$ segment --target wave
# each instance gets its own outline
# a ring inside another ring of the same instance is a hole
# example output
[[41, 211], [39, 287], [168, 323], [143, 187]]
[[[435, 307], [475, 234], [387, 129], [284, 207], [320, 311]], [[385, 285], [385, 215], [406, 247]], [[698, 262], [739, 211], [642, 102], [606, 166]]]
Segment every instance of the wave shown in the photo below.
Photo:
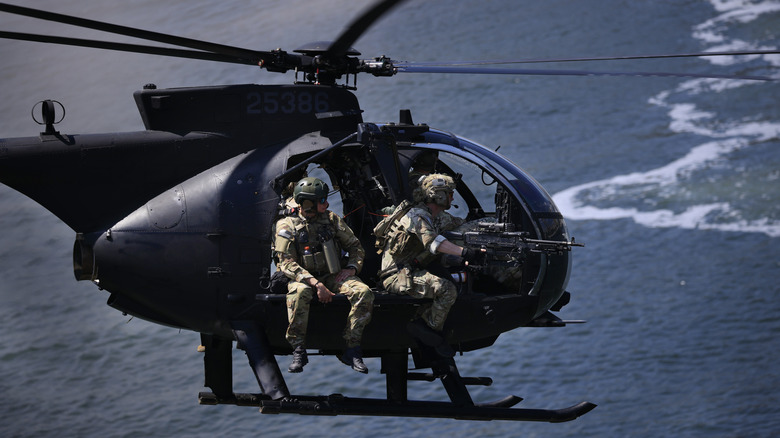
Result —
[[[780, 12], [780, 2], [774, 1], [727, 0], [710, 0], [710, 4], [721, 14], [694, 27], [693, 37], [706, 44], [711, 44], [710, 51], [764, 50], [772, 50], [776, 47], [761, 46], [736, 38], [732, 39], [727, 37], [726, 31], [734, 25], [742, 25], [753, 22], [765, 15]], [[744, 56], [736, 56], [710, 57], [706, 59], [712, 63], [720, 65], [731, 65], [746, 60], [761, 58], [768, 63], [774, 66], [780, 66], [780, 55], [746, 55]]]
[[[611, 220], [628, 218], [646, 227], [668, 227], [764, 233], [772, 237], [780, 237], [780, 221], [773, 217], [772, 210], [748, 211], [738, 206], [738, 200], [749, 195], [750, 190], [741, 193], [739, 185], [732, 187], [727, 194], [700, 193], [708, 182], [706, 176], [698, 176], [716, 169], [739, 176], [740, 171], [753, 178], [751, 190], [778, 178], [772, 173], [766, 180], [758, 181], [741, 166], [729, 159], [729, 155], [746, 148], [768, 142], [776, 143], [780, 135], [780, 122], [753, 115], [746, 117], [726, 116], [701, 109], [692, 101], [716, 97], [722, 92], [741, 87], [773, 86], [742, 81], [712, 79], [696, 79], [683, 82], [675, 89], [662, 92], [649, 99], [649, 103], [665, 109], [670, 120], [668, 129], [675, 134], [691, 134], [707, 138], [682, 157], [657, 169], [616, 176], [571, 187], [553, 195], [554, 201], [565, 216], [573, 220]], [[728, 40], [727, 36], [730, 26], [740, 26], [756, 20], [764, 14], [780, 12], [780, 2], [750, 3], [738, 0], [724, 1], [713, 0], [712, 3], [719, 15], [693, 28], [693, 37], [709, 44], [718, 44], [712, 50], [759, 48], [739, 39]], [[755, 61], [759, 57], [741, 56], [720, 58], [710, 61], [723, 65]], [[780, 67], [780, 56], [762, 56], [764, 63]], [[770, 97], [768, 105], [775, 105]]]
[[[755, 232], [764, 233], [772, 237], [780, 237], [780, 224], [771, 218], [747, 219], [739, 219], [739, 211], [731, 206], [731, 202], [719, 202], [691, 205], [681, 211], [666, 209], [643, 210], [637, 207], [599, 207], [594, 204], [600, 200], [613, 200], [622, 194], [631, 199], [637, 198], [637, 188], [641, 187], [643, 192], [652, 194], [676, 189], [684, 175], [703, 167], [709, 162], [736, 150], [746, 147], [748, 142], [743, 139], [731, 139], [722, 141], [709, 142], [696, 147], [685, 156], [663, 167], [646, 172], [619, 175], [611, 178], [587, 183], [566, 189], [553, 195], [553, 200], [567, 219], [574, 220], [602, 220], [631, 219], [641, 225], [654, 228], [674, 227], [685, 229], [707, 229], [725, 231]], [[584, 203], [580, 198], [584, 194], [588, 195], [591, 204]], [[736, 218], [728, 222], [723, 222], [721, 218]]]

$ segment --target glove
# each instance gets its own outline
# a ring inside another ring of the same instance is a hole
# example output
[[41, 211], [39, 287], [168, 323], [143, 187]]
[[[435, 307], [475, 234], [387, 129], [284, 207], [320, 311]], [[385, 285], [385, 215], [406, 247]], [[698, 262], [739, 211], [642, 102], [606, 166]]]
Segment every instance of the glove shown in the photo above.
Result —
[[479, 254], [480, 253], [472, 248], [463, 248], [461, 256], [466, 262], [472, 263], [477, 261], [477, 258]]

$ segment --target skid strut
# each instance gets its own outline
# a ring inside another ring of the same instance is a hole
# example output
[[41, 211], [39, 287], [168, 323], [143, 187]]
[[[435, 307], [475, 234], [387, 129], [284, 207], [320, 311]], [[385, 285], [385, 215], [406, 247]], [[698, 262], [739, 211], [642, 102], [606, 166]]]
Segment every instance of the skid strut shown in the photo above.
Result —
[[[432, 373], [409, 373], [407, 367], [407, 352], [389, 352], [382, 356], [382, 373], [386, 374], [387, 384], [387, 399], [353, 398], [337, 394], [326, 396], [290, 395], [266, 337], [264, 328], [251, 321], [232, 321], [233, 331], [240, 348], [244, 349], [263, 393], [259, 394], [233, 393], [230, 375], [230, 342], [208, 336], [202, 337], [203, 345], [207, 347], [204, 362], [206, 370], [206, 384], [214, 392], [200, 392], [199, 397], [200, 404], [208, 405], [227, 404], [258, 407], [262, 414], [291, 414], [332, 416], [341, 415], [446, 418], [469, 420], [505, 420], [514, 421], [563, 422], [574, 420], [595, 408], [595, 403], [583, 402], [563, 409], [534, 409], [512, 408], [523, 399], [512, 395], [491, 403], [474, 404], [465, 385], [491, 385], [493, 380], [487, 377], [461, 377], [453, 359], [440, 356], [431, 348], [419, 344], [415, 364], [431, 368]], [[409, 380], [433, 381], [440, 378], [451, 402], [411, 401], [407, 399], [407, 384]]]

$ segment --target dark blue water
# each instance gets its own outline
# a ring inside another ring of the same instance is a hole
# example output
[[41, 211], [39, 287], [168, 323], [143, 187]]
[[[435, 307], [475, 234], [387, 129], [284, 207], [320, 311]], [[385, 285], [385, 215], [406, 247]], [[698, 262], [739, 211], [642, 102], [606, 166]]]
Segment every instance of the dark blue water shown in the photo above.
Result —
[[[462, 375], [493, 376], [494, 386], [472, 389], [473, 399], [483, 402], [514, 394], [524, 397], [526, 407], [555, 408], [589, 399], [599, 408], [574, 422], [561, 424], [346, 417], [267, 416], [247, 407], [197, 405], [197, 393], [204, 389], [198, 336], [129, 318], [106, 306], [107, 293], [73, 279], [70, 253], [75, 234], [45, 210], [8, 188], [0, 187], [0, 430], [1, 436], [298, 436], [303, 434], [408, 436], [691, 436], [700, 437], [773, 436], [780, 432], [780, 169], [780, 93], [779, 84], [671, 78], [407, 76], [358, 79], [358, 93], [367, 121], [396, 121], [399, 108], [412, 108], [414, 119], [494, 147], [534, 175], [550, 192], [569, 221], [570, 233], [588, 245], [577, 251], [569, 288], [574, 298], [559, 316], [589, 322], [560, 329], [519, 329], [501, 336], [495, 346], [457, 358]], [[382, 55], [413, 61], [598, 56], [779, 47], [780, 43], [780, 2], [774, 1], [466, 1], [411, 0], [381, 22], [355, 45], [367, 58]], [[36, 135], [41, 129], [29, 119], [33, 103], [46, 98], [61, 100], [69, 112], [59, 129], [70, 134], [142, 130], [131, 93], [150, 81], [161, 87], [243, 83], [290, 83], [293, 75], [276, 75], [246, 67], [0, 40], [0, 137]], [[145, 1], [29, 0], [26, 5], [247, 48], [291, 50], [307, 42], [334, 37], [357, 12], [353, 1]], [[305, 373], [287, 378], [293, 392], [383, 398], [384, 379], [376, 359], [368, 359], [369, 376], [350, 372], [332, 358], [314, 358]], [[779, 56], [707, 60], [699, 59], [590, 63], [575, 68], [706, 72], [779, 76]], [[96, 38], [101, 34], [0, 14], [0, 29]], [[257, 385], [241, 352], [234, 352], [235, 390], [257, 392]], [[410, 398], [446, 400], [440, 384], [410, 383]]]

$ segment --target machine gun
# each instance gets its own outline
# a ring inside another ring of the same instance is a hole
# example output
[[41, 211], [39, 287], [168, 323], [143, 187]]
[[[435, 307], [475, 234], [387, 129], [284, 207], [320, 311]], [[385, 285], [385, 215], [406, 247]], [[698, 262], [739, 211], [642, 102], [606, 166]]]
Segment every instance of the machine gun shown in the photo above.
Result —
[[463, 246], [476, 249], [484, 249], [482, 256], [476, 263], [471, 263], [470, 267], [478, 269], [486, 269], [492, 266], [504, 266], [508, 267], [521, 266], [529, 253], [544, 253], [548, 255], [562, 255], [574, 246], [584, 247], [584, 244], [576, 243], [574, 238], [569, 241], [563, 241], [530, 239], [530, 233], [523, 231], [516, 231], [513, 224], [507, 223], [479, 222], [476, 230], [463, 232], [451, 231], [444, 232], [441, 234], [449, 240], [463, 242]]

